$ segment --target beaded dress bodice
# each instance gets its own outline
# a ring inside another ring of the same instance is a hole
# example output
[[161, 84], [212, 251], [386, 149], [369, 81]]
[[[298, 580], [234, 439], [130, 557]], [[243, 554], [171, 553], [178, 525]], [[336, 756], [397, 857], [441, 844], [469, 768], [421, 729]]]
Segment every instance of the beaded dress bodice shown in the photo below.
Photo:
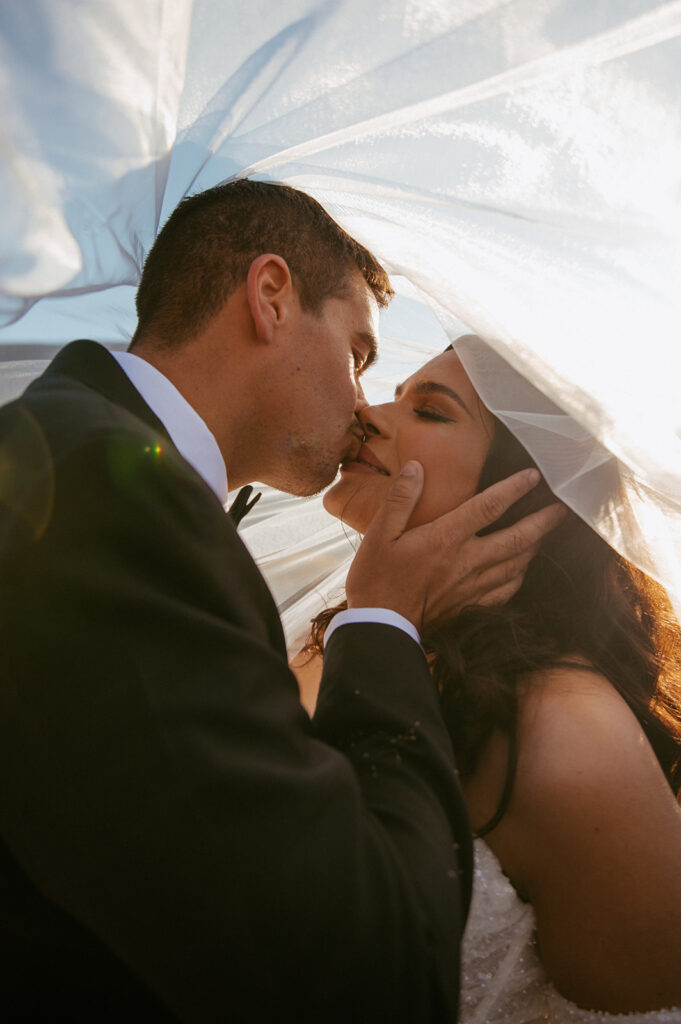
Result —
[[681, 1024], [681, 1009], [619, 1015], [584, 1010], [563, 998], [550, 983], [537, 952], [535, 938], [535, 919], [532, 906], [520, 899], [491, 850], [482, 840], [475, 840], [475, 869], [472, 906], [463, 942], [460, 1024], [611, 1024]]

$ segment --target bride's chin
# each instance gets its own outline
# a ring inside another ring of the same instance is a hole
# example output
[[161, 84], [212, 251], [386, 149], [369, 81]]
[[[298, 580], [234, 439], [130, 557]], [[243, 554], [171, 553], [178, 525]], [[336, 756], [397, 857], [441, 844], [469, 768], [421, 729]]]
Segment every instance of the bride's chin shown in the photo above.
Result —
[[322, 502], [324, 509], [332, 515], [338, 517], [339, 499], [336, 493], [339, 487], [340, 482], [336, 482], [323, 494]]
[[342, 479], [329, 489], [323, 496], [323, 506], [327, 512], [352, 529], [360, 533], [365, 533], [372, 516], [365, 507], [366, 502], [362, 500], [362, 487], [348, 488]]

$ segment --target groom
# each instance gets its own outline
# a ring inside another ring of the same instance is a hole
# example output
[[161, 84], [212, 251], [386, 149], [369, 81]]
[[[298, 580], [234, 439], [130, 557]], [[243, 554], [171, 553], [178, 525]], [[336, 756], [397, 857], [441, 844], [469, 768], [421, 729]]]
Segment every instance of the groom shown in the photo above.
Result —
[[166, 224], [147, 260], [138, 295], [139, 325], [128, 354], [112, 354], [89, 340], [69, 344], [20, 400], [0, 410], [0, 960], [1, 1020], [313, 1022], [455, 1020], [458, 995], [458, 947], [470, 892], [470, 839], [467, 819], [418, 631], [463, 604], [491, 594], [501, 600], [517, 587], [538, 535], [553, 523], [549, 512], [493, 538], [473, 535], [532, 485], [526, 478], [513, 478], [438, 524], [403, 533], [421, 486], [422, 469], [408, 464], [363, 544], [348, 581], [349, 610], [338, 617], [328, 643], [318, 711], [312, 724], [300, 708], [273, 599], [223, 507], [230, 491], [255, 478], [300, 495], [322, 489], [360, 446], [361, 375], [377, 354], [377, 311], [392, 295], [386, 274], [369, 252], [344, 233], [311, 198], [284, 186], [242, 181], [185, 200]]

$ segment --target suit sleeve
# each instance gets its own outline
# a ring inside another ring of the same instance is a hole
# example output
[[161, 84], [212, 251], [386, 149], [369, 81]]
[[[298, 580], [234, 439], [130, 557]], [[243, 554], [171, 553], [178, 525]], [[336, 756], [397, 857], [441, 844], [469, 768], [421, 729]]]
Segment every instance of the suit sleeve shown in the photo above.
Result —
[[179, 459], [124, 433], [98, 436], [51, 460], [49, 486], [41, 483], [41, 515], [24, 516], [25, 494], [2, 509], [0, 528], [3, 567], [1, 586], [3, 831], [9, 847], [42, 892], [98, 936], [185, 1021], [451, 1021], [456, 1010], [458, 943], [462, 926], [461, 879], [455, 843], [468, 843], [466, 821], [426, 662], [416, 644], [387, 626], [343, 626], [328, 646], [319, 713], [312, 727], [298, 704], [296, 685], [283, 656], [280, 625], [266, 586], [216, 500]]

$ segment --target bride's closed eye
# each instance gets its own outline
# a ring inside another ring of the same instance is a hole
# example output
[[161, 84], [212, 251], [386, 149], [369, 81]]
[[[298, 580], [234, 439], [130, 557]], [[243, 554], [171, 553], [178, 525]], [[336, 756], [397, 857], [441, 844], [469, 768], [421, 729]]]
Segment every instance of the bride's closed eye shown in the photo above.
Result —
[[456, 422], [453, 418], [429, 408], [419, 407], [415, 407], [414, 410], [415, 414], [420, 418], [442, 422]]

